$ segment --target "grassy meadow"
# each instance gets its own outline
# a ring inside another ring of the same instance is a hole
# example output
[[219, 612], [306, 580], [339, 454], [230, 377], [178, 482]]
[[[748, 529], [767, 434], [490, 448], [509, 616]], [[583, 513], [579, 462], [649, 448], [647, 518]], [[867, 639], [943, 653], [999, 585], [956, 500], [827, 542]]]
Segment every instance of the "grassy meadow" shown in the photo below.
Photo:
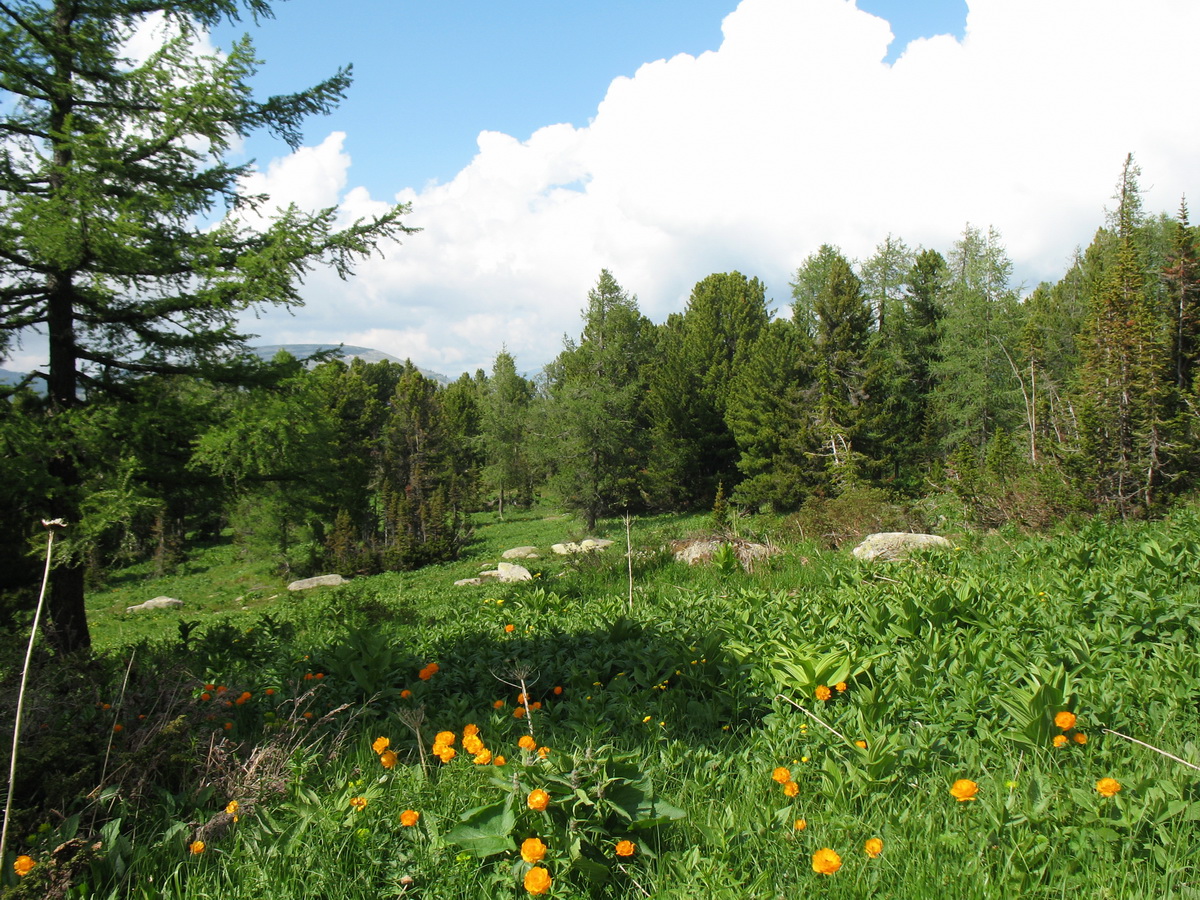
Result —
[[[118, 573], [88, 601], [98, 656], [68, 670], [40, 661], [27, 703], [3, 896], [354, 900], [506, 897], [609, 898], [1200, 898], [1200, 513], [1184, 509], [1156, 523], [1080, 522], [1049, 535], [958, 535], [955, 549], [870, 565], [803, 540], [787, 520], [738, 519], [743, 537], [769, 539], [782, 552], [747, 573], [728, 554], [695, 568], [674, 561], [664, 542], [705, 531], [705, 516], [634, 519], [628, 556], [623, 521], [603, 521], [597, 535], [617, 542], [603, 553], [569, 559], [550, 554], [549, 544], [582, 537], [576, 520], [538, 511], [480, 518], [462, 561], [295, 593], [276, 575], [245, 563], [235, 545], [211, 545], [164, 579], [135, 568]], [[452, 582], [493, 566], [507, 547], [537, 545], [532, 582], [454, 588]], [[22, 647], [14, 634], [3, 662], [5, 719], [10, 722]], [[163, 593], [186, 601], [182, 609], [125, 614], [124, 608]], [[18, 853], [35, 863], [23, 878], [12, 871]]]

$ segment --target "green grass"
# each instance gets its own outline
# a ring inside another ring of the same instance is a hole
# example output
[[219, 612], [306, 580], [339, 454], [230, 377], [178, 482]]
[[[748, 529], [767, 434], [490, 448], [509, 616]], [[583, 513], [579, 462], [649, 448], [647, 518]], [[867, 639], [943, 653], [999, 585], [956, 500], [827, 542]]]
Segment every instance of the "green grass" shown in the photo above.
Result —
[[[1165, 522], [1114, 527], [1095, 522], [1057, 536], [969, 538], [960, 550], [874, 567], [800, 544], [752, 574], [680, 565], [658, 550], [663, 541], [705, 528], [704, 517], [636, 520], [635, 593], [630, 608], [622, 522], [604, 522], [598, 533], [619, 543], [595, 558], [534, 560], [534, 583], [456, 588], [451, 583], [497, 561], [504, 548], [584, 537], [573, 522], [540, 511], [478, 521], [468, 556], [459, 562], [266, 600], [246, 611], [227, 609], [255, 578], [224, 548], [210, 548], [170, 584], [201, 599], [183, 617], [198, 622], [182, 642], [174, 613], [143, 613], [158, 643], [117, 628], [135, 572], [95, 599], [95, 621], [111, 652], [88, 672], [45, 681], [27, 759], [20, 850], [39, 858], [71, 834], [60, 818], [31, 802], [34, 780], [83, 833], [106, 826], [103, 847], [74, 873], [81, 897], [118, 888], [127, 896], [195, 898], [521, 897], [528, 869], [517, 849], [531, 835], [545, 841], [553, 897], [639, 898], [913, 897], [1197, 897], [1200, 771], [1108, 732], [1128, 734], [1200, 766], [1200, 517], [1186, 509]], [[518, 749], [530, 721], [513, 715], [521, 683], [534, 702], [532, 733], [548, 758]], [[506, 766], [476, 765], [462, 743], [468, 722]], [[456, 758], [422, 765], [442, 729], [455, 733]], [[1079, 716], [1065, 747], [1054, 748], [1054, 715], [1066, 709]], [[815, 874], [811, 857], [823, 847], [841, 855], [836, 874]], [[948, 791], [957, 778], [978, 783], [977, 799], [959, 803]], [[385, 769], [370, 745], [387, 736], [398, 763]], [[537, 787], [553, 798], [546, 812], [531, 811], [524, 800]], [[1100, 777], [1116, 778], [1123, 789], [1107, 799], [1094, 788]], [[784, 766], [797, 786], [792, 797], [771, 777]], [[779, 522], [742, 523], [782, 541]], [[883, 854], [872, 860], [862, 849], [870, 837], [883, 840]], [[624, 838], [639, 847], [631, 859], [613, 855]], [[222, 812], [231, 799], [241, 804], [236, 826]], [[422, 814], [414, 828], [398, 822], [409, 808]], [[426, 681], [417, 672], [432, 661], [440, 670]], [[145, 582], [146, 597], [173, 591]], [[817, 687], [847, 685], [818, 700]]]

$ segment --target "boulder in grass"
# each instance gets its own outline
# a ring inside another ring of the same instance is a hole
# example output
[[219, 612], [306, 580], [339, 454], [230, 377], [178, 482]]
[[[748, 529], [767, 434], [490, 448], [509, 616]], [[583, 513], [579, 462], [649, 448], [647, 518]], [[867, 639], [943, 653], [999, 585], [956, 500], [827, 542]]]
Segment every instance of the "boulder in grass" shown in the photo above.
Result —
[[348, 583], [347, 579], [339, 574], [331, 574], [329, 575], [317, 576], [292, 582], [288, 586], [288, 591], [298, 591], [323, 586], [336, 586]]
[[454, 586], [477, 586], [483, 583], [482, 578], [478, 577], [474, 577], [472, 578], [466, 578], [457, 580], [454, 582]]
[[502, 555], [502, 559], [535, 559], [540, 557], [535, 546], [523, 546], [506, 550]]
[[856, 558], [865, 561], [883, 561], [899, 559], [916, 550], [937, 549], [951, 549], [952, 545], [950, 541], [938, 535], [902, 532], [892, 532], [868, 535], [852, 552]]
[[532, 575], [525, 567], [515, 564], [502, 562], [498, 564], [497, 569], [499, 580], [505, 583], [519, 582], [532, 580]]
[[605, 549], [613, 544], [613, 540], [588, 538], [580, 542], [571, 542], [555, 544], [551, 548], [557, 555], [572, 555], [581, 553], [596, 552]]
[[182, 600], [165, 596], [160, 596], [144, 602], [145, 603], [127, 607], [125, 612], [129, 612], [167, 608], [178, 608], [184, 605]]

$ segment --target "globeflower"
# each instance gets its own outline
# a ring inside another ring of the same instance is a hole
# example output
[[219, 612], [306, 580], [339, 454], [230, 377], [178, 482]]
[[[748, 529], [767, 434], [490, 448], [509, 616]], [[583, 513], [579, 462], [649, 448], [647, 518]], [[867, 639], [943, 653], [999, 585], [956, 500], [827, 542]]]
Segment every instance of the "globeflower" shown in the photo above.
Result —
[[818, 700], [825, 701], [829, 700], [832, 695], [832, 693], [826, 685], [819, 685], [815, 691], [815, 696]]
[[14, 870], [19, 877], [24, 877], [37, 865], [36, 861], [27, 855], [20, 855], [14, 862]]
[[792, 780], [792, 776], [789, 770], [785, 767], [778, 767], [773, 770], [772, 779], [781, 784], [785, 784]]
[[238, 814], [240, 807], [238, 800], [232, 800], [227, 805], [225, 809], [226, 814], [236, 817]]
[[976, 799], [976, 795], [978, 791], [978, 785], [973, 781], [966, 779], [960, 779], [955, 782], [950, 789], [950, 793], [959, 802], [972, 801]]
[[835, 851], [829, 848], [822, 848], [815, 852], [812, 859], [812, 865], [813, 871], [819, 874], [830, 875], [834, 874], [841, 866], [841, 858]]
[[527, 863], [536, 863], [541, 861], [545, 857], [547, 850], [546, 846], [538, 837], [532, 837], [525, 840], [521, 846], [520, 853], [523, 860]]
[[1060, 748], [1064, 746], [1068, 743], [1068, 738], [1062, 734], [1053, 736], [1052, 743], [1055, 748]]
[[798, 793], [798, 784], [794, 781], [789, 781], [783, 785], [783, 792], [788, 798], [795, 797]]
[[536, 749], [536, 741], [531, 735], [523, 735], [518, 742], [518, 746], [522, 749], [529, 751]]
[[397, 763], [398, 759], [396, 753], [390, 750], [386, 750], [379, 755], [381, 765], [386, 769], [392, 769]]
[[845, 692], [848, 687], [847, 682], [841, 681], [834, 686], [836, 691], [841, 692]]
[[630, 857], [634, 855], [636, 851], [636, 846], [633, 841], [625, 840], [621, 840], [616, 844], [615, 851], [616, 855], [620, 857]]
[[456, 737], [454, 733], [449, 731], [443, 731], [436, 734], [435, 739], [435, 743], [439, 743], [447, 746], [451, 746], [456, 742]]
[[420, 813], [410, 809], [408, 809], [400, 814], [400, 824], [404, 827], [414, 827], [418, 822], [420, 817]]
[[534, 789], [529, 795], [527, 801], [528, 808], [535, 811], [543, 811], [547, 808], [550, 799], [548, 793], [541, 789]]
[[1081, 732], [1076, 732], [1073, 737], [1074, 741], [1078, 744], [1083, 745], [1087, 743], [1088, 737], [1085, 733]]
[[797, 818], [794, 823], [794, 830], [799, 831], [804, 831], [807, 827], [807, 822], [805, 818]]
[[368, 804], [368, 800], [363, 797], [359, 796], [350, 798], [349, 803], [352, 808], [359, 812], [363, 812]]
[[864, 845], [864, 852], [871, 858], [876, 858], [881, 855], [883, 847], [883, 843], [881, 839], [877, 838], [871, 838], [866, 841]]
[[1111, 798], [1122, 789], [1122, 785], [1116, 780], [1110, 777], [1105, 777], [1096, 782], [1096, 789], [1104, 798]]
[[532, 895], [540, 895], [546, 893], [551, 886], [552, 880], [547, 869], [539, 866], [535, 866], [528, 871], [524, 878], [524, 886], [528, 893]]
[[1072, 713], [1068, 711], [1060, 711], [1055, 715], [1054, 720], [1055, 725], [1062, 730], [1065, 731], [1073, 727], [1076, 722], [1076, 716]]
[[372, 750], [378, 754], [382, 754], [390, 745], [390, 739], [382, 736], [375, 739], [372, 745]]
[[205, 843], [199, 840], [195, 840], [189, 846], [189, 850], [192, 855], [199, 855], [205, 851]]

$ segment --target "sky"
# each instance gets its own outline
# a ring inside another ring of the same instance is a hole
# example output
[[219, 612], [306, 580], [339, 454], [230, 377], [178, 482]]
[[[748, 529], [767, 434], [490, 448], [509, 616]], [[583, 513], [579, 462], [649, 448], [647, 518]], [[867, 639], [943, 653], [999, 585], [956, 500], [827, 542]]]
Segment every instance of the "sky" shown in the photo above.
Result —
[[736, 271], [763, 279], [775, 310], [786, 316], [793, 272], [825, 242], [862, 261], [889, 235], [946, 253], [967, 226], [996, 228], [1014, 265], [1014, 285], [1028, 292], [1041, 280], [1057, 280], [1103, 221], [1127, 152], [1141, 165], [1146, 210], [1174, 213], [1183, 194], [1197, 192], [1200, 118], [1180, 112], [1200, 31], [1200, 3], [1190, 0], [448, 0], [439, 4], [406, 0], [291, 0], [276, 5], [275, 19], [218, 29], [210, 38], [217, 48], [248, 31], [263, 62], [253, 84], [260, 96], [303, 89], [353, 62], [355, 82], [339, 110], [310, 120], [298, 151], [264, 136], [249, 139], [233, 159], [256, 161], [247, 189], [312, 209], [336, 205], [347, 222], [400, 202], [412, 205], [405, 224], [422, 229], [362, 263], [348, 282], [318, 270], [306, 279], [304, 308], [267, 308], [243, 323], [263, 343], [343, 343], [375, 348], [452, 377], [484, 367], [505, 347], [530, 374], [561, 352], [564, 335], [579, 336], [588, 291], [606, 267], [656, 323], [685, 308], [692, 286], [710, 273]]

